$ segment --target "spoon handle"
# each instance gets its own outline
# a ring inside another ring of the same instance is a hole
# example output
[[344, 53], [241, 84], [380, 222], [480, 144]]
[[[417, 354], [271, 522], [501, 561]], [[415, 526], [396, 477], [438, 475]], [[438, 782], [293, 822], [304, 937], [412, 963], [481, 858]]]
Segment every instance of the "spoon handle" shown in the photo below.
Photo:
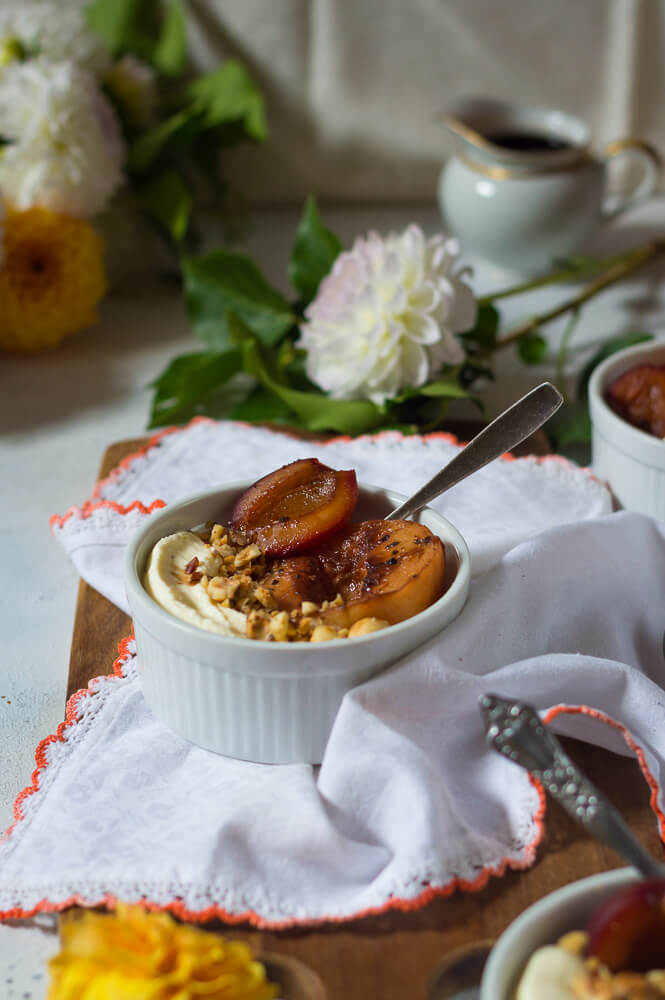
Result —
[[481, 431], [438, 473], [411, 497], [388, 515], [386, 519], [408, 518], [441, 494], [493, 460], [515, 447], [541, 426], [559, 407], [563, 401], [561, 394], [551, 383], [545, 382], [529, 392], [503, 412]]
[[486, 694], [479, 701], [485, 724], [487, 740], [496, 751], [523, 767], [542, 782], [545, 788], [577, 822], [581, 824], [590, 834], [610, 847], [648, 878], [664, 878], [665, 870], [644, 848], [612, 805], [582, 773], [564, 751], [556, 737], [542, 722], [536, 711], [529, 705], [516, 701], [507, 700], [492, 694]]

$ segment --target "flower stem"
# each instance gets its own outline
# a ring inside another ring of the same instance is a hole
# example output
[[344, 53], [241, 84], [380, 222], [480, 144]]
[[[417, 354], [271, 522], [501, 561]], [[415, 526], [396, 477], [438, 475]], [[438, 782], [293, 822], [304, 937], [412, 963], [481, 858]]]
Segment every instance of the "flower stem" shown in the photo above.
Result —
[[581, 279], [604, 271], [615, 264], [632, 256], [637, 251], [633, 250], [610, 256], [590, 259], [584, 266], [569, 266], [487, 295], [478, 298], [479, 305], [486, 305], [510, 297], [553, 284], [562, 283], [569, 280]]
[[602, 274], [587, 284], [581, 291], [551, 309], [536, 315], [516, 326], [496, 343], [495, 349], [502, 349], [541, 326], [571, 311], [577, 310], [590, 299], [604, 289], [619, 281], [648, 262], [665, 253], [665, 241], [653, 241], [622, 256]]
[[573, 333], [579, 318], [579, 308], [572, 311], [561, 339], [557, 354], [555, 382], [564, 397], [564, 402], [566, 399], [566, 393], [564, 383], [565, 366], [569, 344]]

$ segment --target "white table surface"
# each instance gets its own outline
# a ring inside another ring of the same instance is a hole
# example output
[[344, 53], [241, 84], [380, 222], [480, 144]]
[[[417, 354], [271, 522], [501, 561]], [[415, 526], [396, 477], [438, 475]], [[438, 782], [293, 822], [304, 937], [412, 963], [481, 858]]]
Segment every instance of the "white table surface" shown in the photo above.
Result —
[[[78, 578], [49, 531], [48, 518], [89, 497], [104, 450], [110, 442], [142, 435], [146, 431], [150, 399], [148, 384], [175, 355], [200, 347], [189, 329], [178, 289], [163, 282], [141, 280], [137, 287], [111, 294], [103, 304], [99, 326], [65, 341], [59, 348], [33, 356], [0, 355], [0, 623], [3, 645], [0, 694], [0, 830], [10, 825], [15, 797], [30, 781], [36, 745], [63, 719], [68, 662]], [[664, 266], [660, 264], [627, 283], [606, 292], [586, 308], [576, 336], [571, 368], [575, 369], [603, 338], [637, 328], [665, 334]], [[286, 262], [298, 211], [265, 210], [253, 219], [253, 231], [242, 249], [254, 256], [270, 279], [286, 291]], [[372, 227], [383, 233], [417, 220], [430, 233], [441, 227], [434, 205], [420, 208], [335, 209], [323, 214], [348, 247], [355, 236]], [[664, 199], [643, 206], [597, 241], [603, 253], [634, 244], [665, 230]], [[488, 393], [489, 410], [496, 410], [552, 372], [551, 363], [530, 370], [516, 363], [511, 350], [501, 360], [499, 385]], [[515, 320], [556, 301], [565, 290], [548, 289], [505, 304], [503, 317]], [[0, 931], [0, 986], [4, 958], [30, 954], [28, 938]], [[505, 286], [508, 278], [491, 268], [478, 265], [473, 287], [482, 292]], [[559, 321], [548, 333], [553, 354], [563, 326]]]

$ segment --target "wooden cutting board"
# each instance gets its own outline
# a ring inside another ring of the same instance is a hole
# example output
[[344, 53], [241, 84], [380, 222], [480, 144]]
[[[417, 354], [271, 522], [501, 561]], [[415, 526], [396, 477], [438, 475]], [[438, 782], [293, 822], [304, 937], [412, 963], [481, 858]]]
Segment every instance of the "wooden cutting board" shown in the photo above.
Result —
[[[299, 959], [321, 975], [329, 1000], [413, 1000], [428, 997], [428, 984], [441, 958], [450, 951], [479, 940], [493, 939], [529, 904], [554, 889], [583, 876], [620, 866], [622, 861], [608, 849], [592, 841], [555, 803], [549, 802], [545, 834], [534, 865], [525, 872], [509, 872], [499, 878], [491, 878], [482, 891], [439, 897], [420, 909], [404, 912], [397, 910], [349, 922], [272, 933], [235, 925], [227, 933], [248, 939], [257, 951], [279, 953]], [[85, 686], [92, 676], [111, 672], [119, 641], [131, 632], [130, 619], [84, 582], [80, 583], [70, 659], [69, 694]], [[565, 740], [566, 749], [599, 788], [615, 802], [632, 828], [648, 849], [661, 858], [663, 853], [655, 816], [649, 805], [649, 790], [635, 761], [571, 740]], [[127, 455], [145, 444], [145, 439], [117, 442], [105, 452], [100, 470], [101, 479]], [[543, 437], [535, 437], [521, 449], [527, 453], [547, 451]]]

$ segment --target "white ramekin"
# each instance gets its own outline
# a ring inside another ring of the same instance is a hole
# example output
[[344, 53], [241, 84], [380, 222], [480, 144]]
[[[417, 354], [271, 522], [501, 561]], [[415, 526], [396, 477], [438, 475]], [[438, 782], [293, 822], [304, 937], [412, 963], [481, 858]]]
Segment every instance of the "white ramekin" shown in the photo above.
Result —
[[[191, 742], [226, 756], [266, 763], [321, 762], [330, 730], [344, 694], [439, 632], [460, 613], [469, 591], [470, 557], [464, 538], [444, 517], [427, 508], [416, 518], [442, 538], [445, 547], [447, 589], [441, 598], [423, 612], [377, 633], [356, 638], [316, 643], [277, 643], [216, 635], [180, 621], [157, 605], [140, 583], [149, 553], [159, 539], [178, 530], [190, 529], [211, 520], [228, 521], [235, 498], [251, 483], [241, 482], [183, 500], [151, 515], [128, 545], [125, 561], [125, 586], [135, 626], [140, 683], [149, 706], [162, 721]], [[384, 516], [405, 499], [401, 494], [361, 485], [354, 520]]]
[[640, 878], [633, 868], [623, 868], [592, 876], [572, 883], [546, 896], [529, 907], [507, 927], [492, 949], [483, 973], [480, 996], [480, 1000], [514, 1000], [516, 987], [528, 960], [536, 949], [544, 945], [556, 943], [557, 939], [569, 931], [584, 928], [593, 911], [606, 899], [622, 887]]
[[592, 468], [597, 476], [608, 483], [621, 506], [665, 520], [665, 441], [633, 426], [614, 413], [605, 401], [604, 394], [613, 381], [630, 368], [640, 364], [665, 364], [665, 342], [636, 345], [612, 355], [594, 370], [589, 383], [589, 402], [592, 427]]

